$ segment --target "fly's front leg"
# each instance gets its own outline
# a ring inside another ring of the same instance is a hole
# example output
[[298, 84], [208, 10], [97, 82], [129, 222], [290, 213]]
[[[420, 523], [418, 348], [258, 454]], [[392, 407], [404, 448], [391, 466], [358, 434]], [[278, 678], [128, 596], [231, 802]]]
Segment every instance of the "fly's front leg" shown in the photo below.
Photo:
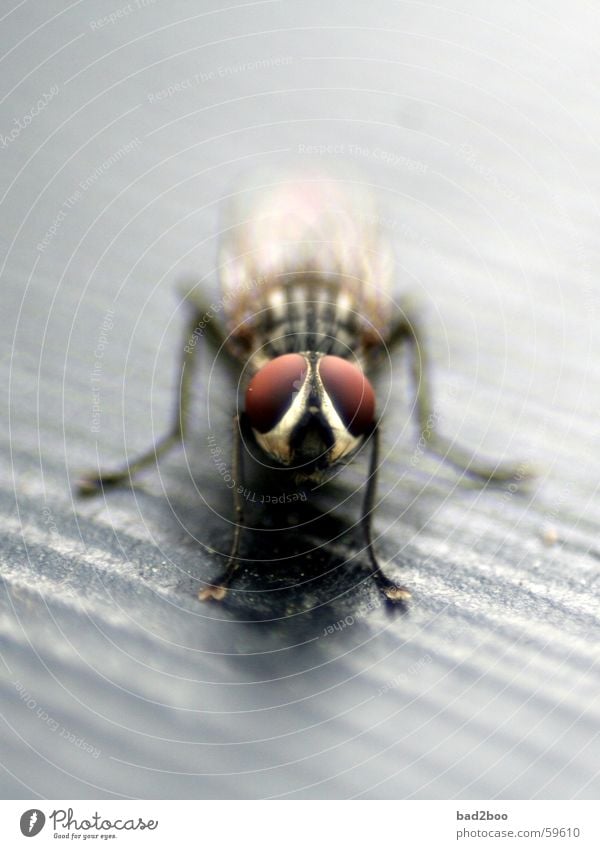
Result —
[[96, 494], [110, 487], [115, 487], [131, 480], [138, 472], [156, 465], [159, 459], [183, 441], [187, 435], [192, 384], [197, 358], [199, 335], [205, 335], [213, 347], [224, 347], [225, 341], [222, 332], [213, 320], [205, 321], [208, 311], [196, 306], [191, 320], [188, 325], [184, 347], [178, 371], [179, 381], [179, 391], [171, 426], [167, 433], [162, 436], [145, 452], [131, 461], [112, 471], [96, 470], [83, 475], [75, 484], [78, 494], [87, 496]]
[[373, 571], [371, 575], [376, 584], [387, 600], [393, 603], [400, 603], [406, 601], [411, 595], [410, 591], [404, 587], [397, 585], [387, 577], [381, 568], [374, 550], [372, 538], [372, 517], [375, 501], [379, 463], [379, 430], [376, 423], [370, 435], [371, 445], [371, 453], [368, 478], [363, 503], [361, 522], [366, 548]]
[[534, 472], [524, 463], [516, 464], [485, 463], [473, 457], [470, 451], [457, 446], [450, 440], [438, 434], [436, 428], [436, 418], [431, 398], [427, 353], [417, 323], [410, 317], [405, 314], [392, 333], [390, 344], [404, 340], [410, 347], [410, 365], [416, 398], [416, 410], [420, 433], [429, 449], [452, 465], [470, 475], [485, 481], [504, 482], [516, 479], [522, 480], [533, 476]]
[[235, 484], [233, 488], [234, 512], [234, 519], [235, 523], [231, 549], [227, 565], [223, 571], [212, 584], [205, 587], [197, 594], [200, 601], [222, 601], [240, 565], [239, 560], [239, 545], [244, 518], [242, 488], [243, 469], [242, 450], [242, 432], [240, 422], [240, 418], [237, 414], [233, 420], [232, 477]]

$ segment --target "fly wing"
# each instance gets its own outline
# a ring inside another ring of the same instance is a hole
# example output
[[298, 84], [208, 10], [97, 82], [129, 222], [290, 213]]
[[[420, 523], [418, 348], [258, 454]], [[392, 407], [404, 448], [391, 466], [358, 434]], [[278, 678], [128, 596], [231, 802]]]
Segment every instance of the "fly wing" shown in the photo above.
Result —
[[300, 283], [310, 285], [315, 292], [325, 287], [343, 307], [358, 313], [359, 338], [356, 342], [366, 348], [379, 344], [389, 335], [391, 310], [388, 297], [393, 273], [393, 255], [390, 245], [381, 235], [378, 217], [371, 200], [358, 183], [315, 176], [287, 179], [242, 192], [234, 211], [234, 223], [222, 245], [220, 256], [220, 274], [229, 331], [236, 342], [247, 346], [250, 336], [260, 333], [264, 315], [277, 303], [293, 297], [292, 290]]

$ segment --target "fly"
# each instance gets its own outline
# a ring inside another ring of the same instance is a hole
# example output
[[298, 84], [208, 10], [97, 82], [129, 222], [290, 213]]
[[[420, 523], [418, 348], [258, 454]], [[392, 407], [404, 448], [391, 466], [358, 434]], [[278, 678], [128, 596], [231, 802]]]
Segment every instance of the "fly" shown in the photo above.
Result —
[[199, 593], [200, 600], [222, 601], [238, 570], [240, 537], [244, 522], [243, 497], [243, 442], [257, 446], [263, 457], [300, 480], [318, 481], [329, 469], [352, 458], [362, 447], [369, 451], [369, 466], [362, 505], [361, 524], [371, 577], [387, 601], [393, 604], [407, 601], [411, 592], [388, 577], [380, 566], [372, 541], [372, 520], [379, 464], [380, 427], [375, 392], [370, 379], [388, 350], [402, 344], [410, 359], [419, 427], [429, 449], [454, 465], [483, 480], [509, 481], [523, 469], [473, 462], [470, 455], [436, 433], [428, 387], [426, 353], [415, 317], [402, 310], [392, 311], [390, 295], [393, 279], [393, 252], [376, 225], [377, 217], [365, 196], [343, 181], [320, 178], [286, 180], [266, 187], [250, 207], [222, 245], [219, 263], [223, 298], [224, 327], [220, 326], [194, 294], [195, 307], [181, 364], [180, 393], [172, 427], [149, 451], [116, 471], [93, 473], [79, 480], [79, 493], [92, 494], [127, 481], [185, 439], [188, 430], [191, 382], [199, 325], [218, 350], [225, 351], [241, 372], [243, 403], [233, 419], [232, 478], [241, 485], [233, 487], [235, 526], [230, 554], [224, 571]]

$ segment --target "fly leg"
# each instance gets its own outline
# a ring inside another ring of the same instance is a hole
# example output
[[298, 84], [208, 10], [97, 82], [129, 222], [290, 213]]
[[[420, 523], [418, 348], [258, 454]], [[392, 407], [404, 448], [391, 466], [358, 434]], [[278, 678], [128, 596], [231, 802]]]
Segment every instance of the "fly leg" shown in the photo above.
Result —
[[436, 430], [436, 415], [432, 404], [427, 354], [417, 323], [410, 316], [404, 315], [391, 334], [390, 345], [396, 342], [405, 341], [410, 345], [411, 351], [410, 365], [416, 398], [416, 411], [420, 433], [430, 451], [442, 457], [445, 461], [469, 475], [484, 481], [500, 483], [516, 479], [521, 480], [534, 476], [534, 472], [526, 463], [514, 464], [486, 463], [473, 457], [470, 451], [455, 445], [453, 441], [438, 434]]
[[405, 602], [411, 595], [410, 591], [404, 587], [397, 585], [386, 576], [379, 563], [375, 553], [372, 538], [372, 514], [374, 509], [379, 463], [379, 427], [375, 425], [370, 435], [371, 443], [371, 453], [368, 478], [363, 503], [361, 522], [366, 548], [372, 569], [371, 576], [379, 589], [388, 601], [395, 603]]
[[242, 443], [243, 438], [239, 415], [233, 417], [233, 441], [232, 464], [232, 476], [235, 483], [233, 490], [234, 512], [234, 530], [231, 549], [226, 567], [215, 580], [213, 584], [206, 585], [198, 594], [199, 601], [222, 601], [225, 596], [232, 581], [240, 566], [238, 557], [241, 532], [244, 520], [243, 501], [240, 484], [243, 476]]
[[178, 371], [179, 377], [179, 392], [170, 429], [155, 442], [147, 451], [113, 471], [95, 470], [83, 475], [74, 485], [79, 495], [90, 496], [132, 480], [133, 476], [145, 469], [156, 465], [161, 457], [185, 440], [188, 429], [192, 382], [197, 358], [196, 353], [198, 349], [198, 328], [202, 325], [202, 330], [213, 347], [226, 350], [225, 339], [221, 330], [215, 322], [204, 320], [209, 313], [197, 304], [187, 330], [186, 340]]

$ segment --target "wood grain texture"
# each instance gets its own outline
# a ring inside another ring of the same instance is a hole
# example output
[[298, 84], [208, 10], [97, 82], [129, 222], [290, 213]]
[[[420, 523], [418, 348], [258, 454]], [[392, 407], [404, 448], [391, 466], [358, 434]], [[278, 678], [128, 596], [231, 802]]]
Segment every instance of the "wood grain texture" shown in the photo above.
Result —
[[[217, 10], [187, 2], [157, 4], [99, 25], [107, 11], [99, 1], [71, 7], [52, 20], [48, 5], [18, 8], [3, 22], [9, 46], [2, 83], [2, 237], [0, 369], [2, 374], [0, 667], [2, 734], [0, 785], [4, 797], [97, 798], [595, 798], [599, 792], [599, 547], [598, 455], [600, 398], [598, 321], [599, 129], [597, 10], [582, 2], [533, 7], [515, 3], [400, 4], [382, 0], [374, 3], [276, 3]], [[258, 496], [278, 492], [277, 485], [256, 476], [244, 575], [224, 607], [198, 605], [194, 593], [218, 571], [231, 534], [230, 494], [208, 451], [210, 433], [226, 453], [236, 388], [221, 361], [205, 357], [198, 378], [194, 432], [185, 450], [166, 459], [135, 488], [87, 501], [74, 498], [70, 484], [81, 469], [113, 463], [146, 447], [169, 421], [185, 314], [177, 281], [193, 279], [218, 303], [216, 246], [227, 221], [221, 212], [241, 177], [257, 167], [352, 167], [381, 199], [381, 226], [393, 235], [398, 255], [398, 297], [414, 297], [426, 329], [439, 427], [478, 455], [537, 463], [542, 471], [536, 483], [519, 489], [480, 487], [419, 448], [405, 363], [396, 359], [379, 384], [385, 447], [375, 528], [379, 552], [414, 595], [406, 614], [388, 615], [363, 577], [356, 524], [367, 458], [352, 463], [310, 503], [266, 510]], [[58, 92], [12, 139], [8, 134], [53, 85]]]

